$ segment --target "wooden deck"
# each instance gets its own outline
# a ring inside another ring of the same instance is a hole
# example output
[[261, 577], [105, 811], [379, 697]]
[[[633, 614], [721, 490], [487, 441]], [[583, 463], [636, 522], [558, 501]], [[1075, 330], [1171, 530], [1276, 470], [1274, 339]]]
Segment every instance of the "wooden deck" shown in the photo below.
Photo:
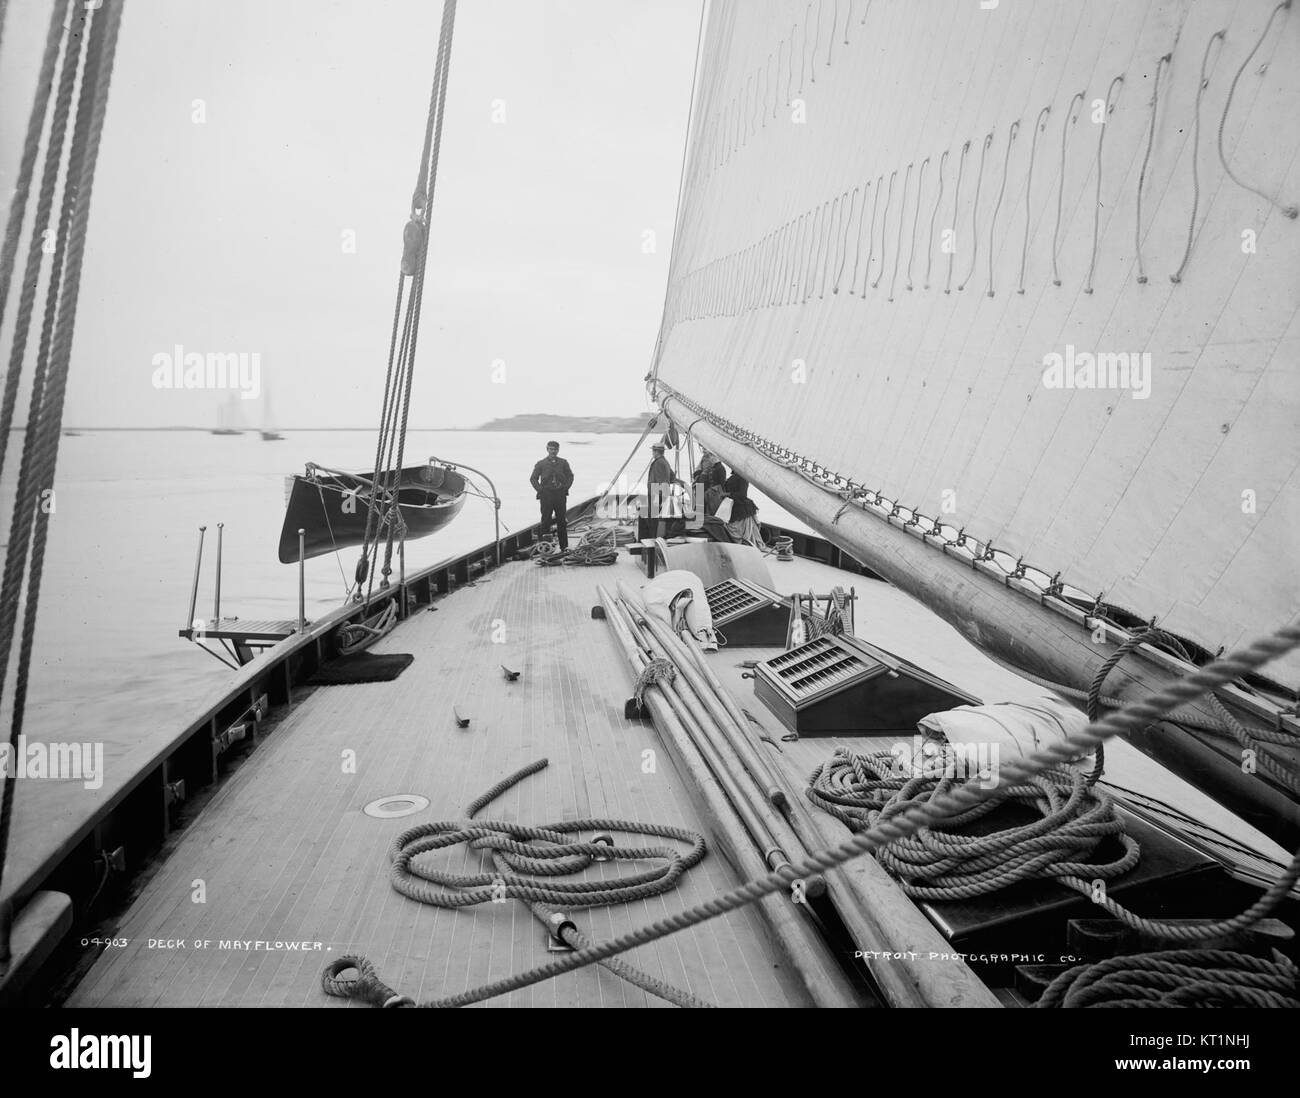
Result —
[[[129, 943], [102, 955], [74, 993], [69, 1005], [264, 1006], [343, 1005], [320, 991], [319, 972], [332, 956], [353, 952], [367, 955], [388, 985], [419, 1000], [460, 992], [550, 959], [541, 926], [519, 902], [457, 910], [431, 908], [402, 897], [389, 885], [385, 852], [393, 836], [420, 822], [461, 818], [468, 802], [512, 771], [545, 755], [551, 766], [496, 800], [482, 816], [536, 824], [601, 816], [672, 824], [708, 833], [652, 726], [622, 717], [632, 680], [607, 624], [590, 618], [597, 583], [640, 575], [626, 558], [613, 568], [542, 568], [529, 563], [510, 564], [401, 624], [375, 651], [414, 653], [416, 662], [392, 683], [318, 688], [298, 704], [192, 824], [122, 920], [117, 934]], [[759, 913], [748, 908], [624, 955], [642, 970], [721, 1006], [804, 1006], [798, 982], [771, 945]], [[712, 852], [673, 891], [648, 901], [574, 913], [578, 926], [600, 941], [682, 909], [738, 883], [726, 863]], [[493, 1001], [498, 1006], [643, 1006], [663, 1003], [594, 965]], [[361, 811], [372, 800], [407, 793], [428, 797], [430, 808], [399, 819], [374, 819]], [[233, 941], [321, 943], [310, 952], [221, 948]], [[478, 872], [478, 858], [461, 850], [439, 864]], [[642, 774], [642, 751], [657, 751], [657, 773]], [[500, 664], [522, 672], [517, 682], [507, 683]], [[452, 708], [472, 719], [467, 729], [457, 728]], [[150, 944], [150, 939], [181, 941], [180, 949]], [[201, 881], [206, 902], [194, 902]]]
[[[598, 584], [642, 583], [641, 573], [625, 554], [614, 567], [571, 568], [510, 564], [400, 625], [376, 650], [414, 653], [416, 662], [393, 683], [320, 688], [306, 695], [202, 812], [124, 917], [117, 934], [129, 943], [102, 955], [71, 998], [71, 1005], [342, 1006], [320, 992], [319, 973], [330, 957], [353, 952], [368, 956], [388, 985], [419, 1000], [460, 992], [550, 959], [541, 927], [519, 902], [445, 911], [406, 900], [388, 883], [386, 850], [394, 835], [420, 822], [461, 818], [468, 802], [500, 779], [544, 755], [551, 766], [501, 797], [481, 816], [537, 824], [605, 815], [709, 831], [652, 726], [622, 717], [632, 680], [607, 624], [590, 618]], [[770, 565], [774, 588], [784, 593], [857, 586], [857, 633], [988, 701], [1040, 698], [1045, 691], [994, 664], [911, 598], [884, 584], [803, 559]], [[798, 980], [769, 940], [763, 918], [751, 907], [625, 955], [641, 969], [719, 1005], [806, 1005]], [[674, 891], [649, 901], [576, 913], [575, 922], [600, 941], [706, 899], [738, 882], [725, 861], [712, 851]], [[1108, 776], [1151, 793], [1271, 855], [1280, 848], [1126, 745], [1118, 744], [1109, 753]], [[664, 1004], [602, 969], [590, 967], [492, 1001], [497, 1006], [643, 1006]], [[709, 661], [723, 681], [777, 741], [784, 730], [740, 677], [743, 660], [769, 657], [773, 650], [724, 648]], [[819, 738], [762, 748], [800, 781], [842, 741], [864, 750], [867, 741]], [[398, 819], [374, 819], [361, 811], [371, 800], [404, 794], [427, 796], [429, 809]], [[320, 943], [309, 951], [231, 947], [234, 943]], [[479, 856], [459, 851], [439, 864], [479, 872]], [[657, 772], [642, 774], [642, 751], [656, 750]], [[506, 682], [501, 665], [522, 672], [517, 682]], [[150, 939], [181, 940], [179, 949], [150, 944]], [[469, 728], [458, 729], [452, 710], [470, 718]]]

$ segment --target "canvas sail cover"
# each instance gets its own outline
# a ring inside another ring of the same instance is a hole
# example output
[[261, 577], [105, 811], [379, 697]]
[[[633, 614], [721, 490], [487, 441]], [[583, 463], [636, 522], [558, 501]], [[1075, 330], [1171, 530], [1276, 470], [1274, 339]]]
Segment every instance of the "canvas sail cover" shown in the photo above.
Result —
[[[1215, 651], [1268, 631], [1300, 615], [1300, 224], [1291, 215], [1300, 190], [1300, 13], [1266, 0], [1178, 3], [1149, 0], [853, 0], [713, 0], [703, 38], [679, 222], [655, 367], [657, 377], [707, 409], [1043, 570]], [[1300, 686], [1300, 657], [1294, 653], [1265, 670], [1291, 687]]]

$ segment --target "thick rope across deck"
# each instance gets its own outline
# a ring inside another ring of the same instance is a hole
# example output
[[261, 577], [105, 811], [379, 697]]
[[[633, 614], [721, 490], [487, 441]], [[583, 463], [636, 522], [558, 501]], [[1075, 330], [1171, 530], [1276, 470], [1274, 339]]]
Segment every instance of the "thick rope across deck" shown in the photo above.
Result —
[[[392, 887], [409, 898], [441, 908], [456, 908], [515, 899], [527, 902], [542, 923], [554, 926], [557, 912], [647, 899], [674, 889], [683, 874], [702, 860], [706, 850], [703, 836], [683, 828], [614, 819], [585, 819], [532, 827], [496, 821], [473, 821], [475, 814], [523, 779], [548, 767], [545, 757], [509, 775], [469, 805], [465, 820], [424, 824], [399, 834], [388, 849]], [[343, 956], [330, 964], [321, 979], [327, 995], [365, 1000], [379, 1006], [416, 1005], [383, 983], [366, 957]], [[465, 875], [440, 872], [418, 858], [463, 843], [473, 849], [490, 851], [497, 872]], [[709, 1003], [612, 958], [599, 962], [616, 974], [656, 996], [685, 1007], [711, 1007]], [[568, 842], [565, 832], [600, 831], [656, 836], [686, 843], [690, 849], [685, 854], [671, 847], [618, 847], [596, 842]], [[552, 878], [577, 873], [591, 866], [597, 858], [660, 863], [641, 872], [611, 879], [539, 882], [536, 878]], [[558, 934], [578, 950], [590, 947], [593, 942], [566, 920]], [[477, 1001], [464, 995], [420, 1004], [429, 1007], [454, 1007]], [[342, 972], [355, 968], [358, 978], [340, 979]]]
[[[831, 870], [861, 855], [874, 852], [952, 814], [967, 811], [995, 793], [974, 782], [917, 804], [836, 846], [817, 851], [798, 862], [748, 882], [724, 894], [642, 928], [533, 969], [498, 980], [435, 1005], [466, 1005], [501, 995], [594, 963], [730, 912], [789, 887], [794, 880]], [[1014, 758], [1000, 765], [1001, 775], [1013, 782], [1025, 782], [1093, 751], [1102, 742], [1126, 731], [1144, 728], [1175, 709], [1300, 647], [1300, 621], [1295, 622], [1198, 670], [1149, 697], [1095, 721], [1081, 731], [1051, 743], [1028, 758]], [[1287, 872], [1247, 911], [1230, 921], [1243, 927], [1254, 924], [1276, 905], [1300, 876], [1300, 852]], [[337, 975], [337, 961], [324, 970], [324, 982]]]

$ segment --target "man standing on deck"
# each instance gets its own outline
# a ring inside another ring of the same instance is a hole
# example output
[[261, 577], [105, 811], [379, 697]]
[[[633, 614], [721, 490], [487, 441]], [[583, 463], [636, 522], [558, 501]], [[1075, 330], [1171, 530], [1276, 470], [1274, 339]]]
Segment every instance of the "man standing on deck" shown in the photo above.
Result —
[[[680, 510], [672, 496], [673, 486], [681, 483], [674, 475], [672, 467], [665, 458], [665, 446], [656, 443], [652, 448], [653, 457], [647, 476], [649, 518], [645, 525], [645, 536], [664, 537], [669, 534], [669, 519], [680, 519]], [[672, 525], [684, 526], [684, 522], [677, 522]]]
[[568, 547], [567, 532], [567, 494], [574, 480], [574, 475], [567, 461], [558, 457], [559, 447], [558, 441], [549, 441], [546, 447], [548, 456], [536, 463], [530, 481], [536, 492], [541, 506], [540, 536], [544, 539], [550, 537], [550, 527], [553, 516], [555, 521], [560, 551], [566, 551]]

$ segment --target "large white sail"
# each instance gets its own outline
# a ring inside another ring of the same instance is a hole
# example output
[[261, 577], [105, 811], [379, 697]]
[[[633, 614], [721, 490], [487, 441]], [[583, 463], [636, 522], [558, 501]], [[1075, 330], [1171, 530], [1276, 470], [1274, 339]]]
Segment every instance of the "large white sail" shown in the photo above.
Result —
[[[711, 8], [701, 62], [683, 204], [656, 374], [705, 407], [931, 516], [1214, 650], [1266, 631], [1300, 614], [1300, 226], [1293, 216], [1300, 189], [1300, 14], [1272, 2], [864, 0], [718, 0]], [[1300, 683], [1300, 659], [1294, 655], [1269, 669], [1292, 687]]]

